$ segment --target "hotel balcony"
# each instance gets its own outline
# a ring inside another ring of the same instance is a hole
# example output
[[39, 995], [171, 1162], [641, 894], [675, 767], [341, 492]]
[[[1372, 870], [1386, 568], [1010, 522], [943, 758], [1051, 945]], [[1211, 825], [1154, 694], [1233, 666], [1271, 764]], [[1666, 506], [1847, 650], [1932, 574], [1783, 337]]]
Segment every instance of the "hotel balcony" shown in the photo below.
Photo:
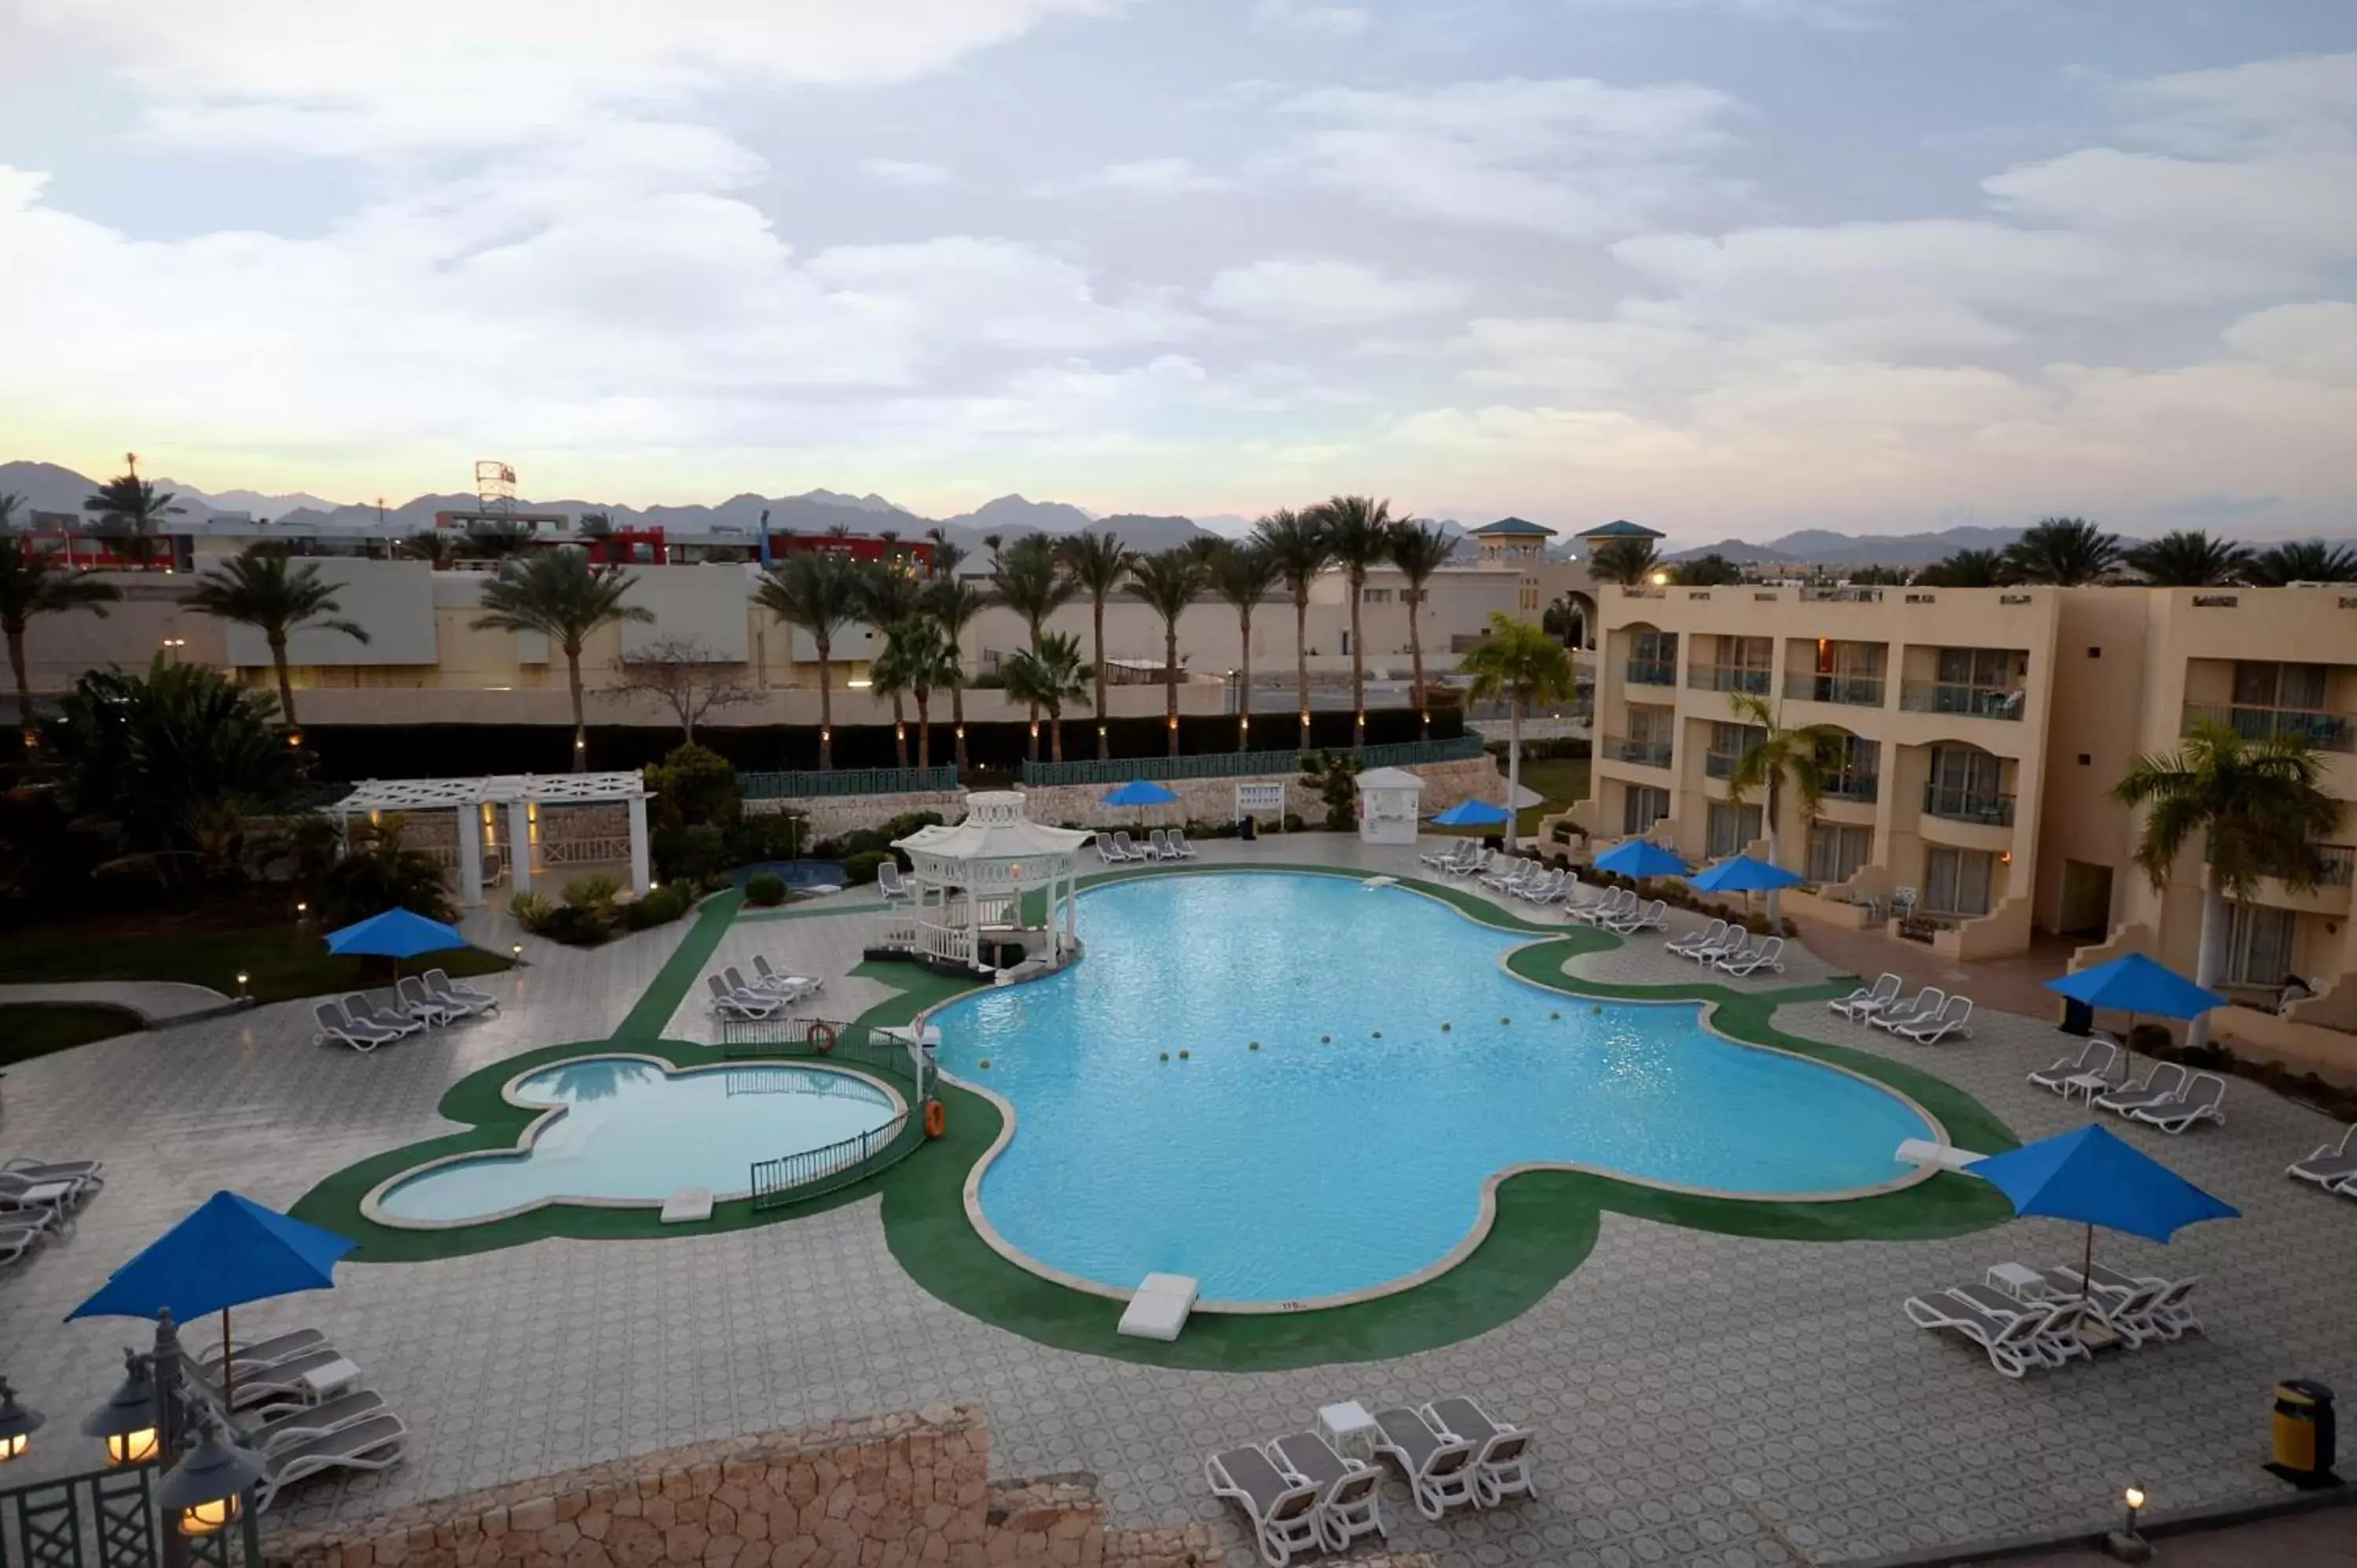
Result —
[[2357, 750], [2357, 714], [2324, 711], [2233, 705], [2188, 703], [2184, 710], [2183, 731], [2190, 733], [2199, 722], [2224, 724], [2250, 742], [2283, 738], [2305, 739], [2315, 749], [2346, 753]]
[[1846, 775], [1831, 777], [1824, 780], [1820, 798], [1827, 801], [1871, 804], [1878, 800], [1878, 777], [1874, 775]]
[[1673, 745], [1669, 742], [1607, 736], [1602, 742], [1607, 759], [1659, 768], [1669, 768], [1673, 764]]
[[1902, 683], [1900, 708], [1910, 712], [1961, 715], [2018, 722], [2022, 717], [2027, 695], [2023, 688], [1999, 688], [1912, 681]]
[[1881, 676], [1855, 676], [1797, 671], [1788, 673], [1784, 686], [1784, 695], [1788, 700], [1805, 701], [1878, 708], [1883, 706], [1886, 682]]
[[1926, 816], [1984, 826], [2010, 827], [2014, 821], [2015, 799], [2014, 795], [1942, 786], [1935, 783], [1925, 786], [1922, 812]]
[[1675, 660], [1641, 659], [1631, 658], [1624, 667], [1625, 681], [1631, 684], [1658, 686], [1675, 686]]
[[1742, 693], [1763, 696], [1770, 693], [1771, 672], [1768, 669], [1721, 665], [1694, 665], [1689, 668], [1687, 684], [1689, 689], [1716, 692]]
[[2311, 845], [2316, 858], [2315, 879], [2310, 886], [2298, 890], [2282, 879], [2280, 867], [2264, 866], [2265, 875], [2257, 890], [2256, 902], [2330, 918], [2348, 916], [2352, 908], [2352, 872], [2357, 872], [2357, 846], [2327, 843]]

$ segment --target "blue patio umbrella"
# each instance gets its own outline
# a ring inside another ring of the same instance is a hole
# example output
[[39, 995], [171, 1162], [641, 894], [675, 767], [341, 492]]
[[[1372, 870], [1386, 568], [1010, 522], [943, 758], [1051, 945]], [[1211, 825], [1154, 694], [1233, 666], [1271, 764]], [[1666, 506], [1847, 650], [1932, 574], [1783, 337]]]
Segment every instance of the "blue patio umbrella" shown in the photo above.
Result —
[[1682, 875], [1688, 870], [1685, 863], [1674, 854], [1645, 839], [1632, 839], [1620, 844], [1596, 857], [1594, 864], [1596, 869], [1641, 880], [1654, 876]]
[[1768, 891], [1793, 886], [1805, 881], [1804, 877], [1778, 866], [1746, 856], [1737, 856], [1721, 862], [1686, 878], [1690, 886], [1702, 892], [1739, 892]]
[[2097, 1123], [1976, 1161], [1965, 1168], [2003, 1191], [2019, 1216], [2043, 1216], [2083, 1222], [2088, 1227], [2081, 1279], [2091, 1280], [2093, 1229], [2098, 1225], [2166, 1243], [2181, 1227], [2205, 1220], [2239, 1217], [2239, 1209], [2202, 1190]]
[[1433, 821], [1435, 825], [1448, 827], [1500, 825], [1510, 820], [1512, 815], [1504, 807], [1469, 799], [1436, 815]]
[[331, 933], [327, 938], [330, 951], [341, 955], [387, 956], [399, 960], [425, 953], [468, 947], [467, 939], [455, 928], [397, 907]]
[[2131, 952], [2114, 961], [2049, 982], [2046, 988], [2091, 1006], [2126, 1011], [2129, 1015], [2128, 1026], [2122, 1038], [2131, 1054], [2136, 1016], [2139, 1014], [2179, 1019], [2192, 1019], [2213, 1008], [2228, 1004], [2225, 999], [2138, 952]]
[[106, 1316], [154, 1318], [167, 1311], [180, 1323], [217, 1311], [222, 1315], [224, 1392], [230, 1392], [230, 1308], [239, 1305], [310, 1290], [332, 1288], [332, 1266], [357, 1243], [225, 1190], [212, 1197], [113, 1273], [103, 1286], [68, 1315], [68, 1319]]
[[1134, 780], [1118, 787], [1104, 797], [1103, 803], [1109, 806], [1123, 807], [1142, 807], [1164, 805], [1177, 801], [1179, 798], [1177, 793], [1159, 784], [1149, 780]]

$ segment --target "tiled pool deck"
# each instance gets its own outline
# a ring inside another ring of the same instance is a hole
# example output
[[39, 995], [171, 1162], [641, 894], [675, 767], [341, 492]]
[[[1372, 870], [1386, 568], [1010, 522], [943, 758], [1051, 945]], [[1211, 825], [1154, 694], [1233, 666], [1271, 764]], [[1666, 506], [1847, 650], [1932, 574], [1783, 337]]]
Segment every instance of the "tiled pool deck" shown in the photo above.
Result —
[[[1231, 1515], [1202, 1491], [1202, 1454], [1302, 1425], [1320, 1402], [1473, 1393], [1540, 1432], [1538, 1500], [1432, 1526], [1408, 1513], [1394, 1539], [1461, 1563], [1815, 1563], [2101, 1522], [2131, 1479], [2164, 1510], [2265, 1497], [2269, 1386], [2297, 1374], [2357, 1391], [2357, 1205], [2286, 1181], [2281, 1167], [2335, 1132], [2324, 1118], [2235, 1081], [2226, 1125], [2172, 1140], [2143, 1129], [2127, 1135], [2245, 1211], [2243, 1221], [2194, 1228], [2167, 1250], [2106, 1235], [2101, 1256], [2201, 1277], [2206, 1337], [2010, 1383], [1963, 1343], [1910, 1328], [1899, 1305], [1912, 1292], [1978, 1277], [1991, 1262], [2075, 1258], [2077, 1228], [2032, 1220], [1951, 1240], [1827, 1244], [1749, 1240], [1607, 1215], [1593, 1254], [1529, 1313], [1476, 1339], [1393, 1361], [1251, 1374], [1166, 1370], [1051, 1349], [962, 1314], [919, 1289], [889, 1254], [874, 1200], [751, 1230], [647, 1241], [549, 1241], [457, 1259], [343, 1269], [334, 1293], [271, 1303], [240, 1316], [243, 1334], [308, 1322], [326, 1329], [413, 1427], [412, 1458], [387, 1475], [306, 1486], [281, 1508], [307, 1523], [686, 1442], [952, 1400], [987, 1406], [999, 1472], [1093, 1471], [1116, 1524], [1214, 1520], [1238, 1564], [1251, 1560]], [[0, 1370], [52, 1419], [47, 1443], [11, 1477], [95, 1460], [71, 1428], [120, 1374], [113, 1347], [145, 1341], [138, 1323], [60, 1321], [112, 1269], [217, 1187], [281, 1206], [360, 1157], [448, 1130], [435, 1106], [457, 1079], [527, 1047], [609, 1034], [685, 933], [682, 925], [585, 953], [535, 947], [532, 967], [489, 982], [508, 1000], [503, 1015], [362, 1057], [315, 1046], [302, 1004], [77, 1049], [12, 1069], [0, 1104], [0, 1154], [106, 1159], [110, 1180], [72, 1234], [0, 1279]], [[1842, 1024], [1814, 1002], [1778, 1009], [1780, 1028], [1932, 1067], [2031, 1138], [2071, 1129], [2085, 1113], [2021, 1082], [2058, 1048], [2050, 1021], [1981, 1013], [1974, 1041], [1925, 1051]], [[738, 921], [716, 960], [742, 965], [756, 950], [829, 978], [827, 1015], [848, 1016], [889, 994], [883, 983], [849, 975], [871, 921], [824, 916]], [[1413, 869], [1410, 854], [1310, 833], [1257, 846], [1207, 844], [1207, 856]], [[1650, 943], [1572, 961], [1577, 978], [1639, 985], [1694, 977]], [[707, 1034], [693, 998], [673, 1020], [676, 1038]], [[1803, 957], [1779, 986], [1825, 972]]]

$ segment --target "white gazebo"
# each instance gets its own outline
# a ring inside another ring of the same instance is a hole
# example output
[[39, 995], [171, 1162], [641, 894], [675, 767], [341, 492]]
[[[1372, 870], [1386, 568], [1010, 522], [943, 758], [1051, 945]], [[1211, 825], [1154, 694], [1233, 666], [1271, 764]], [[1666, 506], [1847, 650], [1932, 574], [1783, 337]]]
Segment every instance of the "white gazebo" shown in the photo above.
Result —
[[1365, 770], [1355, 776], [1359, 810], [1359, 834], [1363, 843], [1392, 845], [1412, 845], [1416, 842], [1421, 796], [1426, 786], [1423, 778], [1401, 768], [1387, 767]]
[[632, 896], [644, 896], [651, 886], [645, 780], [635, 771], [365, 781], [328, 808], [345, 821], [397, 813], [412, 819], [412, 844], [435, 855], [453, 876], [461, 906], [480, 905], [486, 883], [510, 874], [514, 892], [531, 891], [536, 873], [574, 866], [629, 865]]
[[[1020, 942], [1028, 957], [1054, 969], [1077, 954], [1074, 904], [1077, 855], [1092, 833], [1034, 823], [1027, 816], [1027, 798], [1019, 792], [979, 792], [967, 796], [968, 815], [958, 824], [928, 826], [895, 843], [911, 861], [912, 906], [892, 912], [881, 945], [980, 971], [993, 968], [980, 958], [985, 941]], [[1043, 924], [1029, 927], [1023, 913], [1025, 894], [1036, 890], [1045, 894]]]

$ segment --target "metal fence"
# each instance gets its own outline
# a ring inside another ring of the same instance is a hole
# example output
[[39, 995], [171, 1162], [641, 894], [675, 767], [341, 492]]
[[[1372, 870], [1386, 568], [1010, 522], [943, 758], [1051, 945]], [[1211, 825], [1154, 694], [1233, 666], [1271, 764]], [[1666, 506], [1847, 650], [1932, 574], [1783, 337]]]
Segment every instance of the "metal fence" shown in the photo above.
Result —
[[1358, 760], [1363, 768], [1401, 767], [1482, 757], [1485, 744], [1477, 733], [1445, 740], [1371, 746], [1360, 747], [1310, 748], [1071, 761], [1061, 763], [1025, 761], [1021, 779], [1027, 785], [1111, 785], [1140, 779], [1165, 781], [1297, 772], [1303, 757], [1330, 751]]
[[[920, 1046], [878, 1031], [823, 1018], [724, 1019], [721, 1031], [723, 1054], [731, 1060], [820, 1060], [888, 1073], [910, 1086], [908, 1108], [881, 1127], [831, 1145], [751, 1164], [748, 1187], [757, 1211], [818, 1197], [890, 1168], [925, 1142], [924, 1112], [937, 1098], [938, 1070], [930, 1054]], [[822, 1049], [823, 1030], [832, 1036], [832, 1045]]]
[[[84, 1473], [0, 1490], [0, 1568], [150, 1568], [161, 1559], [164, 1526], [154, 1498], [154, 1466], [139, 1465]], [[236, 1528], [210, 1535], [179, 1538], [188, 1563], [212, 1568], [259, 1568], [262, 1561], [249, 1508]]]
[[958, 772], [952, 765], [924, 768], [869, 768], [759, 772], [740, 772], [737, 776], [741, 794], [748, 800], [791, 799], [956, 790], [959, 787]]

